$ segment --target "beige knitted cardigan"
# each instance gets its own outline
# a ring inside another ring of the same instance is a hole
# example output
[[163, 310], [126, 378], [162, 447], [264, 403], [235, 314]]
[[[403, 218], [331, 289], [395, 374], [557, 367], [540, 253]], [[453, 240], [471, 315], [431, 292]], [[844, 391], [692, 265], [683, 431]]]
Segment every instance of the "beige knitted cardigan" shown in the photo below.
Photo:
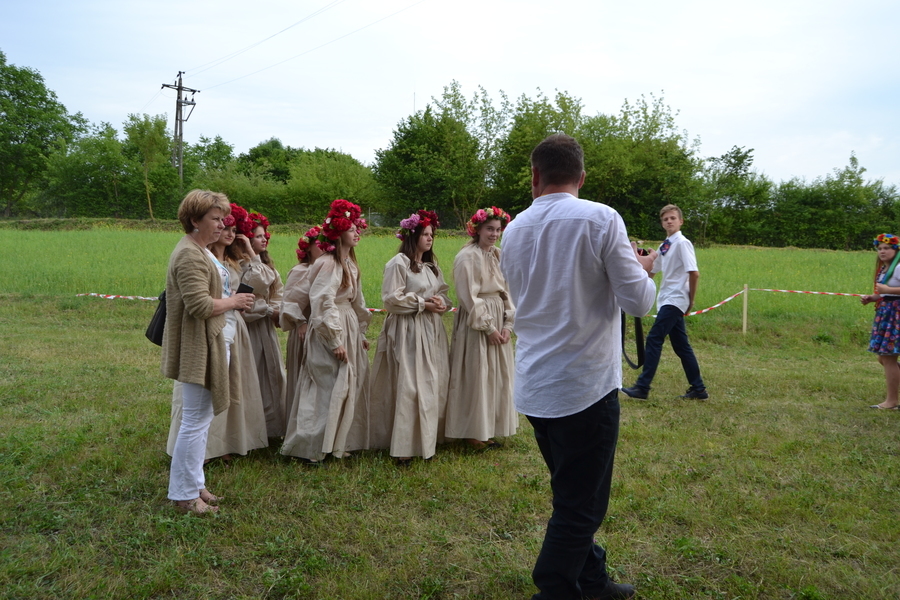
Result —
[[176, 246], [170, 257], [166, 280], [166, 307], [167, 313], [162, 346], [161, 371], [165, 377], [186, 383], [198, 384], [210, 390], [215, 414], [225, 411], [231, 403], [239, 404], [240, 372], [235, 362], [228, 364], [225, 340], [221, 334], [225, 324], [225, 315], [212, 316], [213, 300], [222, 298], [222, 284], [218, 269], [202, 249], [186, 235]]

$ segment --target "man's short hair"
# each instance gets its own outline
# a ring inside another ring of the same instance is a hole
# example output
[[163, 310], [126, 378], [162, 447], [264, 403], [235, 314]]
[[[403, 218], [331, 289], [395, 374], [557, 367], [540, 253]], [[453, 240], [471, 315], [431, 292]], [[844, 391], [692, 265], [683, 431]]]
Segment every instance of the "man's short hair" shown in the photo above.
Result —
[[549, 185], [564, 185], [572, 183], [578, 183], [584, 170], [584, 155], [582, 147], [574, 138], [565, 134], [558, 133], [549, 136], [535, 147], [531, 155], [531, 166], [536, 169], [542, 182]]
[[672, 204], [668, 204], [660, 210], [659, 217], [662, 218], [664, 214], [673, 210], [678, 212], [679, 219], [683, 221], [683, 214], [681, 209], [676, 205]]

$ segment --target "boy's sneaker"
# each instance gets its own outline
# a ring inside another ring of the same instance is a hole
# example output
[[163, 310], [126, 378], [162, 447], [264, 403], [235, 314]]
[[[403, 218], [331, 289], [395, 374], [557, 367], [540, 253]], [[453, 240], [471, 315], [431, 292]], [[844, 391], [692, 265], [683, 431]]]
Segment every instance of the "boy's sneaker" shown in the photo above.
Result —
[[705, 388], [701, 389], [696, 389], [692, 387], [686, 391], [686, 393], [679, 398], [688, 399], [694, 399], [703, 400], [708, 399], [709, 395]]
[[643, 390], [635, 386], [628, 388], [623, 387], [621, 390], [624, 394], [632, 398], [637, 399], [646, 400], [648, 397], [648, 391]]
[[635, 593], [635, 588], [629, 584], [620, 584], [609, 580], [604, 590], [597, 596], [590, 597], [590, 600], [626, 600], [634, 597]]

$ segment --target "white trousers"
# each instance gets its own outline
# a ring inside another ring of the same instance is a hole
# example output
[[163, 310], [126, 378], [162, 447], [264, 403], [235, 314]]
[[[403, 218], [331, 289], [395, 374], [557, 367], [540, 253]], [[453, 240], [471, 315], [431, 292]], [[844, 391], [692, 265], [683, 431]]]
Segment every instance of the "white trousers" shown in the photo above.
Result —
[[[182, 383], [183, 410], [181, 423], [172, 453], [168, 494], [169, 499], [175, 501], [193, 500], [200, 496], [200, 490], [206, 488], [203, 467], [209, 430], [214, 414], [210, 391], [199, 384]], [[227, 345], [227, 358], [230, 363], [230, 345]]]

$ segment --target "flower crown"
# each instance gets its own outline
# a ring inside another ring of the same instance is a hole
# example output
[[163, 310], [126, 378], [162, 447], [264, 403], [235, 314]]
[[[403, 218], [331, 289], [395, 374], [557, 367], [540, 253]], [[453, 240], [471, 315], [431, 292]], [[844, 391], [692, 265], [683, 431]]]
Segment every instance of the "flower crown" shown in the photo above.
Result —
[[314, 226], [301, 236], [298, 241], [298, 249], [296, 250], [297, 256], [299, 261], [303, 261], [308, 255], [308, 251], [311, 245], [316, 242], [316, 240], [321, 232], [321, 226]]
[[437, 230], [440, 226], [437, 215], [434, 211], [424, 210], [420, 210], [412, 214], [406, 219], [400, 220], [400, 228], [395, 235], [398, 239], [403, 240], [412, 235], [417, 228], [431, 226], [433, 230]]
[[231, 211], [227, 217], [223, 221], [225, 227], [231, 227], [236, 226], [240, 234], [240, 223], [247, 218], [247, 211], [240, 206], [234, 203], [230, 203]]
[[887, 233], [882, 233], [877, 236], [873, 241], [873, 245], [877, 248], [880, 243], [884, 243], [890, 245], [894, 250], [900, 249], [900, 239], [895, 235]]
[[332, 202], [328, 215], [321, 227], [321, 232], [316, 243], [324, 252], [333, 252], [336, 247], [333, 242], [337, 241], [344, 232], [349, 230], [351, 226], [356, 226], [359, 231], [367, 228], [367, 223], [361, 216], [361, 210], [359, 206], [344, 199], [337, 199]]
[[477, 210], [466, 224], [466, 228], [467, 232], [470, 236], [475, 237], [477, 232], [477, 227], [489, 220], [498, 219], [501, 221], [501, 231], [504, 229], [511, 219], [508, 213], [501, 209], [493, 206], [491, 207]]
[[267, 230], [269, 225], [268, 219], [260, 213], [254, 212], [249, 214], [248, 219], [252, 224], [250, 230], [250, 234], [256, 228], [261, 226], [264, 229], [265, 237], [267, 241], [270, 239], [270, 235]]

